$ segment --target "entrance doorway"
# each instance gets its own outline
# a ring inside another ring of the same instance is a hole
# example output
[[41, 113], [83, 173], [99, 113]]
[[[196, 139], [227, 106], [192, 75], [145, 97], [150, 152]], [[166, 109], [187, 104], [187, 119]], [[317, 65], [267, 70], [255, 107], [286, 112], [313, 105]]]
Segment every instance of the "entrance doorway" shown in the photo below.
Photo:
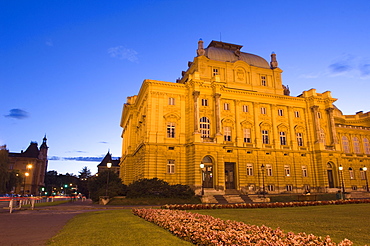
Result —
[[210, 156], [205, 156], [202, 161], [203, 165], [204, 163], [203, 180], [203, 187], [206, 188], [213, 188], [213, 165], [212, 160]]
[[334, 188], [334, 181], [333, 174], [332, 165], [331, 163], [327, 163], [327, 170], [328, 182], [329, 188]]
[[225, 185], [226, 189], [235, 189], [235, 171], [234, 173], [235, 165], [237, 163], [233, 162], [225, 162]]

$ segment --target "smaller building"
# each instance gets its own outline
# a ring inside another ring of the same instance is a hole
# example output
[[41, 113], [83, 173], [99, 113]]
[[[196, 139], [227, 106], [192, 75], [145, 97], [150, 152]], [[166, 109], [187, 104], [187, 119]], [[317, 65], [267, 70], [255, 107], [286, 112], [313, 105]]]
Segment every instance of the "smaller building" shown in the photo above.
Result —
[[120, 162], [120, 158], [112, 159], [112, 157], [111, 152], [110, 154], [108, 150], [108, 152], [101, 162], [102, 163], [99, 163], [97, 167], [98, 167], [98, 173], [100, 173], [107, 170], [108, 169], [108, 163], [111, 163], [111, 167], [109, 167], [109, 169], [118, 174], [119, 176], [120, 172], [120, 168], [119, 164]]
[[22, 184], [18, 185], [12, 189], [15, 194], [30, 195], [39, 195], [42, 187], [44, 187], [44, 181], [48, 163], [47, 156], [48, 149], [46, 136], [43, 138], [43, 142], [39, 148], [37, 142], [31, 142], [28, 148], [24, 152], [22, 149], [20, 153], [13, 152], [9, 152], [9, 171], [16, 171], [18, 175], [22, 176]]

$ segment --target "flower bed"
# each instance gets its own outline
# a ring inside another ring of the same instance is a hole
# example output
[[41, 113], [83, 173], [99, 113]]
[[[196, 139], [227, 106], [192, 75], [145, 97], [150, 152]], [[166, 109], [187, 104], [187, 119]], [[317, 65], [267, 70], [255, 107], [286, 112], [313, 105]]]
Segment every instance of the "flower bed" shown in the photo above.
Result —
[[350, 199], [348, 200], [343, 200], [321, 201], [315, 201], [293, 202], [286, 202], [264, 203], [251, 203], [229, 204], [195, 204], [173, 205], [164, 205], [160, 208], [164, 209], [185, 210], [213, 209], [232, 208], [270, 208], [293, 207], [307, 206], [330, 205], [352, 204], [361, 203], [370, 203], [370, 199]]
[[267, 245], [281, 246], [290, 245], [304, 245], [349, 246], [354, 244], [347, 239], [344, 240], [338, 244], [334, 243], [329, 236], [323, 238], [310, 234], [301, 233], [295, 234], [291, 232], [285, 233], [280, 229], [273, 230], [272, 228], [265, 226], [248, 225], [242, 222], [231, 221], [229, 220], [225, 221], [208, 215], [204, 215], [182, 211], [163, 209], [134, 209], [133, 213], [138, 216], [163, 228], [169, 231], [175, 235], [185, 240], [197, 245], [254, 245], [258, 246]]

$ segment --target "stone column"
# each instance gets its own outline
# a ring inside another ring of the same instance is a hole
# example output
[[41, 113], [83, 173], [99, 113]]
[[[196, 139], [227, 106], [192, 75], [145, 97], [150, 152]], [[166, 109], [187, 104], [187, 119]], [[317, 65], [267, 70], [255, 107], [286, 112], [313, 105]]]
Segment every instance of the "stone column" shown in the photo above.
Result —
[[337, 144], [338, 141], [337, 140], [335, 125], [334, 117], [333, 113], [334, 109], [333, 107], [330, 107], [326, 109], [327, 113], [328, 113], [330, 126], [331, 132], [331, 144], [333, 145]]
[[322, 140], [320, 134], [320, 124], [318, 116], [318, 110], [319, 106], [315, 105], [316, 106], [312, 106], [311, 109], [313, 113], [313, 118], [315, 127], [316, 137], [316, 142], [320, 142], [321, 144]]
[[220, 99], [221, 95], [220, 93], [216, 93], [214, 94], [215, 102], [215, 108], [216, 124], [216, 135], [221, 135], [221, 124], [220, 107]]
[[194, 132], [197, 133], [199, 132], [199, 113], [198, 100], [200, 93], [199, 91], [194, 91], [192, 95], [193, 95], [194, 103]]

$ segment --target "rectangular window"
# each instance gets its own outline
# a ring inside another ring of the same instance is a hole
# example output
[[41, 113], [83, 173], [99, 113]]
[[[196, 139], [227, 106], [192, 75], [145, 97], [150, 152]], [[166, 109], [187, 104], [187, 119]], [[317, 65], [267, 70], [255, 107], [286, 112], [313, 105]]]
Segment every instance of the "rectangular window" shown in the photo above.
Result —
[[231, 141], [231, 127], [224, 127], [224, 141]]
[[355, 179], [355, 177], [354, 172], [352, 168], [349, 168], [349, 173], [350, 179]]
[[302, 166], [302, 175], [303, 177], [307, 177], [308, 175], [307, 167], [306, 166]]
[[267, 186], [267, 190], [270, 191], [274, 191], [275, 189], [274, 190], [274, 185], [272, 184], [268, 184]]
[[291, 175], [290, 172], [290, 166], [288, 165], [284, 165], [284, 175], [288, 177]]
[[167, 137], [170, 138], [175, 138], [175, 123], [174, 123], [171, 122], [167, 124]]
[[270, 164], [266, 164], [266, 176], [273, 176], [272, 166]]
[[243, 105], [242, 110], [243, 108], [243, 112], [248, 112], [248, 105]]
[[170, 160], [167, 161], [167, 173], [171, 174], [175, 173], [175, 160], [170, 159]]
[[208, 106], [208, 100], [206, 99], [202, 99], [201, 104], [202, 102], [202, 106]]
[[244, 129], [243, 130], [243, 137], [244, 143], [251, 143], [251, 129], [247, 128], [246, 128]]
[[300, 112], [298, 111], [294, 111], [294, 114], [296, 118], [299, 118], [300, 116]]
[[293, 185], [286, 185], [286, 191], [290, 191], [289, 192], [293, 191]]
[[283, 109], [278, 109], [278, 115], [280, 116], [284, 116], [284, 112]]
[[303, 134], [301, 133], [296, 133], [298, 146], [303, 146]]
[[247, 163], [247, 175], [249, 176], [253, 176], [253, 164], [249, 163]]
[[224, 103], [224, 110], [230, 110], [230, 104], [228, 103]]
[[360, 177], [363, 181], [364, 180], [366, 179], [365, 174], [365, 173], [361, 167], [360, 169]]
[[267, 76], [261, 76], [261, 85], [263, 86], [267, 86], [266, 77]]
[[219, 72], [218, 68], [213, 68], [213, 76], [219, 75]]
[[286, 145], [287, 144], [286, 133], [285, 132], [281, 132], [279, 133], [280, 137], [280, 144], [282, 145]]
[[263, 144], [269, 144], [269, 138], [268, 131], [266, 130], [262, 130], [262, 136]]
[[169, 98], [169, 105], [175, 105], [175, 98]]
[[261, 114], [266, 114], [267, 113], [267, 109], [265, 107], [261, 107]]

